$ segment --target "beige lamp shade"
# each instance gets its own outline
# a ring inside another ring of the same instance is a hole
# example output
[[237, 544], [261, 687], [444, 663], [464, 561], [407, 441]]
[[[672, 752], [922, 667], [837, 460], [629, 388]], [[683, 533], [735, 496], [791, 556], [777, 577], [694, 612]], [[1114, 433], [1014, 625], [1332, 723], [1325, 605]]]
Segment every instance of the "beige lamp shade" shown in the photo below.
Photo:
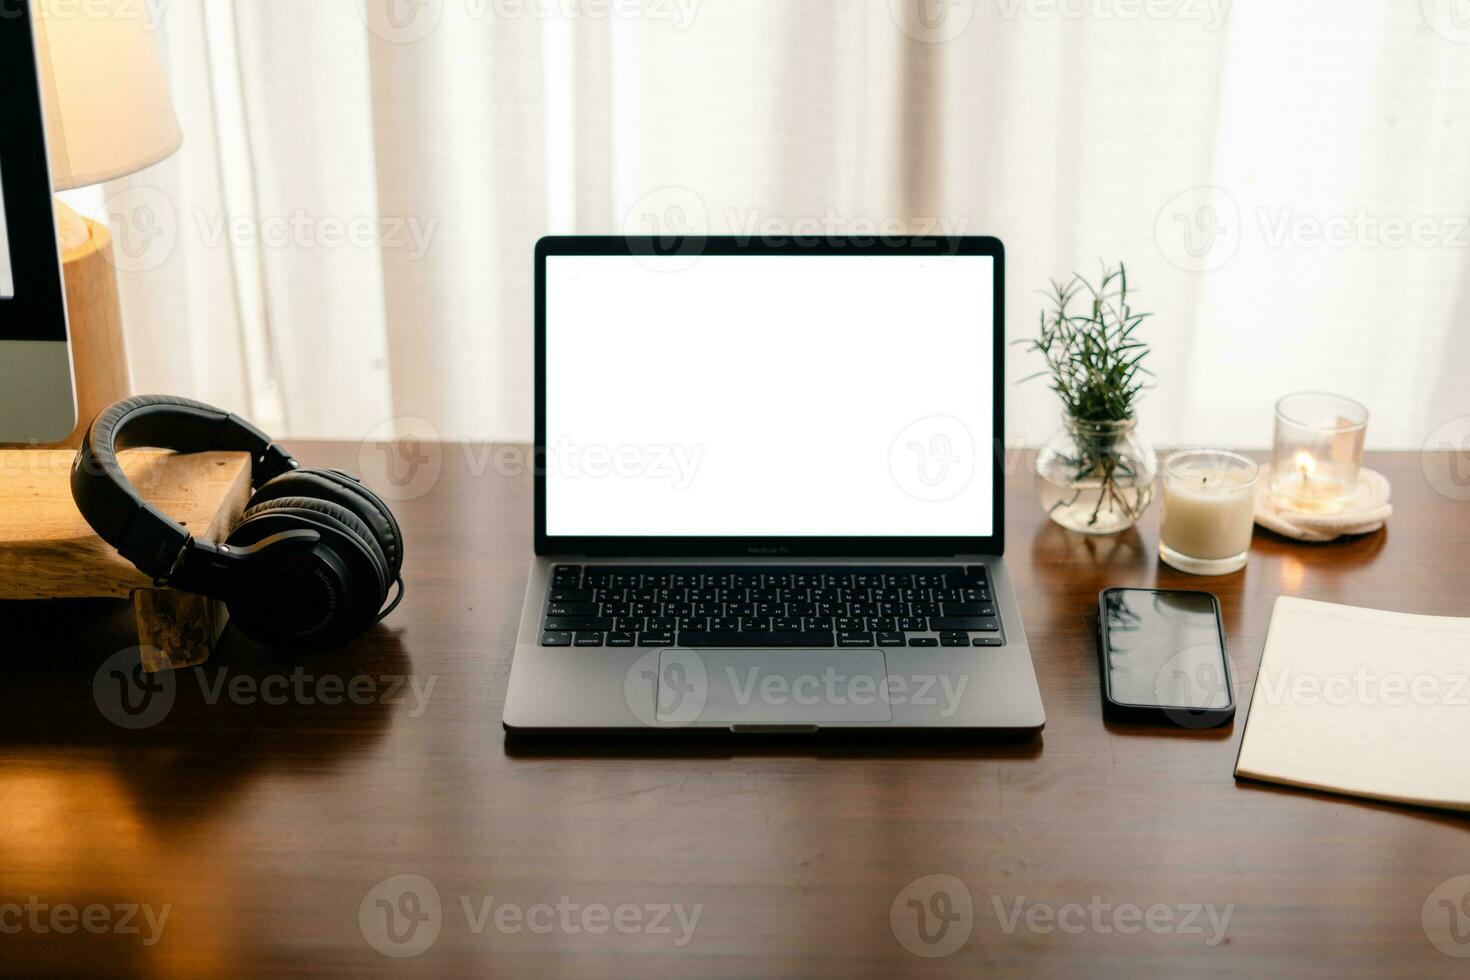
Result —
[[36, 25], [42, 83], [46, 102], [49, 152], [55, 189], [62, 190], [100, 183], [133, 173], [163, 160], [178, 149], [182, 139], [149, 17], [143, 14], [150, 4], [89, 4], [68, 0], [36, 0]]

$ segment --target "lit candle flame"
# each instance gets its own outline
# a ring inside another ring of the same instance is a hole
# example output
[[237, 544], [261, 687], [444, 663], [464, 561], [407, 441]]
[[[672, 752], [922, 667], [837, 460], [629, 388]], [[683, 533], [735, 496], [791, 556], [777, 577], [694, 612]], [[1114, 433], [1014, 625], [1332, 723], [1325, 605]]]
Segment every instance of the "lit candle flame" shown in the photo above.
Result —
[[1301, 474], [1304, 482], [1310, 481], [1315, 472], [1316, 466], [1316, 462], [1314, 457], [1309, 453], [1304, 451], [1296, 453], [1294, 459], [1297, 469]]

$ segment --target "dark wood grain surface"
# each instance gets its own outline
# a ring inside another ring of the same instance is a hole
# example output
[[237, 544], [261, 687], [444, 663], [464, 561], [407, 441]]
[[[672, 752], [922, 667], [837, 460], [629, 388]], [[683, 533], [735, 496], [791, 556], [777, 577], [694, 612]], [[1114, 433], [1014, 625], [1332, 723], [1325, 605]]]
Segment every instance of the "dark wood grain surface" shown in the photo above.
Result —
[[[530, 481], [487, 447], [428, 449], [429, 475], [403, 489], [421, 495], [396, 505], [407, 533], [407, 601], [387, 623], [346, 649], [295, 663], [229, 633], [209, 667], [175, 675], [145, 701], [116, 667], [131, 644], [127, 603], [4, 604], [0, 616], [10, 652], [44, 648], [50, 659], [14, 655], [0, 695], [0, 969], [8, 974], [239, 975], [934, 976], [945, 975], [1462, 975], [1470, 964], [1433, 946], [1422, 917], [1444, 914], [1430, 892], [1470, 868], [1466, 817], [1236, 782], [1231, 774], [1273, 599], [1282, 593], [1428, 614], [1470, 615], [1470, 505], [1435, 489], [1417, 452], [1371, 458], [1393, 480], [1396, 515], [1386, 532], [1338, 544], [1305, 547], [1258, 531], [1248, 569], [1223, 580], [1187, 579], [1156, 561], [1157, 507], [1138, 531], [1103, 540], [1078, 537], [1043, 522], [1024, 465], [1011, 461], [1008, 549], [1050, 722], [1034, 743], [989, 746], [958, 741], [592, 744], [507, 745], [499, 722], [530, 551]], [[1209, 733], [1111, 726], [1101, 719], [1091, 616], [1099, 589], [1110, 585], [1209, 587], [1222, 601], [1242, 712], [1233, 727]], [[921, 959], [898, 940], [889, 910], [914, 918], [901, 891], [925, 875], [950, 875], [951, 918], [969, 895], [968, 940], [948, 958]], [[358, 446], [311, 443], [295, 447], [309, 464], [357, 468]], [[373, 946], [426, 945], [416, 958], [388, 958]]]

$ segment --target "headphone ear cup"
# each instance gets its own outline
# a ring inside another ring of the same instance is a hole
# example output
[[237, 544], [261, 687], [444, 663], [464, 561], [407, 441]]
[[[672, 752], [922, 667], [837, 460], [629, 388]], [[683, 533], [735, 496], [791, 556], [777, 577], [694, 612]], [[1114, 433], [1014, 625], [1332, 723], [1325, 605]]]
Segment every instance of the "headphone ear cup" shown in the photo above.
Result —
[[305, 469], [284, 474], [267, 483], [254, 494], [248, 506], [291, 497], [302, 497], [329, 501], [347, 509], [370, 530], [370, 536], [375, 540], [387, 562], [389, 584], [399, 577], [403, 559], [402, 535], [397, 521], [385, 502], [366, 486], [341, 471]]
[[263, 563], [241, 578], [228, 602], [232, 617], [246, 634], [269, 644], [328, 646], [345, 641], [373, 624], [390, 588], [389, 565], [370, 528], [351, 511], [330, 501], [307, 497], [284, 497], [250, 504], [227, 544], [246, 548], [285, 530], [316, 530], [323, 540], [311, 548], [274, 554], [269, 549], [251, 561]]
[[298, 511], [316, 518], [326, 518], [329, 523], [335, 522], [350, 540], [354, 541], [370, 559], [377, 573], [379, 603], [384, 598], [393, 580], [389, 575], [390, 565], [370, 528], [349, 509], [334, 502], [313, 497], [280, 497], [268, 500], [253, 502], [243, 515], [241, 523], [231, 537], [232, 541], [252, 518], [274, 513], [280, 514]]

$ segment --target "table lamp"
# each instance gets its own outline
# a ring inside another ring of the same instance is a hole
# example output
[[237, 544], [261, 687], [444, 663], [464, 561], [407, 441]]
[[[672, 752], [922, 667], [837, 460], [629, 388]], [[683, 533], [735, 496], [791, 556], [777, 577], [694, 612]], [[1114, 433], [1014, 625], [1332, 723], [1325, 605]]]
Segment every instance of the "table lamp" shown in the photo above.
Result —
[[[147, 19], [119, 4], [100, 12], [70, 0], [37, 0], [37, 40], [52, 175], [56, 191], [103, 183], [148, 168], [174, 153], [183, 141], [153, 34]], [[132, 395], [110, 234], [106, 227], [83, 217], [58, 199], [56, 212], [66, 291], [77, 395], [78, 427], [63, 445], [76, 446], [90, 421], [112, 402]]]

